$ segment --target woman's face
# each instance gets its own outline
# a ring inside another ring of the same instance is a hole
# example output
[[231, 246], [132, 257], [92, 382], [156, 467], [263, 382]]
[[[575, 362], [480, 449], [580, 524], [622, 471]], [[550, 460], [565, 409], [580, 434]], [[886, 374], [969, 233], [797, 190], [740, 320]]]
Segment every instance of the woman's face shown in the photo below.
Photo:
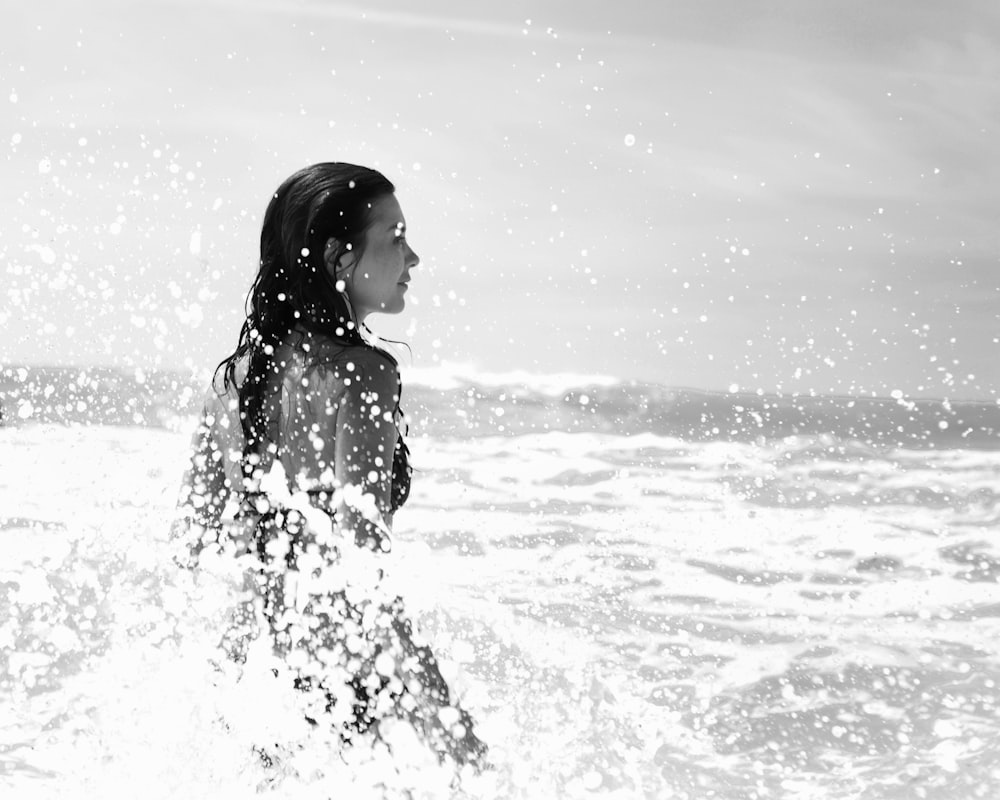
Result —
[[374, 202], [371, 211], [371, 223], [364, 235], [364, 244], [361, 257], [352, 264], [347, 263], [350, 256], [341, 259], [342, 274], [353, 308], [359, 320], [364, 320], [368, 314], [375, 312], [394, 314], [403, 310], [405, 304], [404, 297], [410, 278], [410, 270], [419, 263], [419, 258], [407, 242], [405, 234], [405, 223], [400, 206], [394, 195], [386, 195]]

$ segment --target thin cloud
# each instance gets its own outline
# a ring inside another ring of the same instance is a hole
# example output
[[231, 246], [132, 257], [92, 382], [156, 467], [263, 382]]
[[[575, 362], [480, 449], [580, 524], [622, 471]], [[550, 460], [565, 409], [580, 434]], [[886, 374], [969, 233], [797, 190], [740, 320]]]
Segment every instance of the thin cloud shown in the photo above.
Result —
[[242, 13], [247, 11], [268, 13], [301, 19], [343, 20], [360, 25], [372, 24], [404, 29], [420, 29], [501, 37], [523, 36], [522, 30], [524, 26], [507, 22], [436, 13], [426, 11], [420, 12], [380, 9], [371, 5], [319, 2], [290, 3], [279, 0], [174, 0], [174, 5], [186, 5], [203, 8], [207, 5], [237, 9]]

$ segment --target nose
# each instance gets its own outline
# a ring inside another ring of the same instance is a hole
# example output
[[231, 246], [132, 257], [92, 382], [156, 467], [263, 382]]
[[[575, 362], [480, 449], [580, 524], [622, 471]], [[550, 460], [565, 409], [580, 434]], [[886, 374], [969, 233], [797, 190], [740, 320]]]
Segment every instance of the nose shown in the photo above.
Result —
[[407, 244], [407, 253], [406, 264], [407, 268], [412, 268], [418, 265], [420, 261], [420, 259], [416, 252]]

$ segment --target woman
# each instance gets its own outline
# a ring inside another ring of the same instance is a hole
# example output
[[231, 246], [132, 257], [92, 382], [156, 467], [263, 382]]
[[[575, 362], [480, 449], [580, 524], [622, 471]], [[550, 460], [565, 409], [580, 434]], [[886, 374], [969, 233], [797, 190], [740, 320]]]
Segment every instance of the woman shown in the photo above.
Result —
[[[377, 554], [390, 550], [392, 515], [407, 499], [410, 482], [407, 449], [399, 432], [401, 387], [395, 359], [372, 343], [365, 322], [369, 314], [401, 312], [412, 270], [420, 261], [406, 239], [406, 225], [392, 184], [377, 171], [344, 163], [320, 163], [288, 177], [271, 199], [262, 226], [259, 270], [248, 297], [248, 311], [235, 352], [220, 364], [195, 440], [194, 455], [182, 489], [183, 525], [191, 565], [208, 543], [230, 544], [256, 557], [247, 598], [223, 644], [233, 659], [244, 660], [248, 641], [264, 629], [310, 703], [307, 720], [333, 725], [345, 740], [366, 729], [379, 736], [379, 721], [389, 715], [410, 720], [441, 756], [480, 766], [485, 750], [465, 712], [450, 703], [448, 689], [428, 648], [416, 646], [399, 598], [360, 588], [358, 575], [343, 567], [355, 546]], [[237, 507], [235, 528], [244, 535], [221, 536], [223, 513], [228, 501]]]

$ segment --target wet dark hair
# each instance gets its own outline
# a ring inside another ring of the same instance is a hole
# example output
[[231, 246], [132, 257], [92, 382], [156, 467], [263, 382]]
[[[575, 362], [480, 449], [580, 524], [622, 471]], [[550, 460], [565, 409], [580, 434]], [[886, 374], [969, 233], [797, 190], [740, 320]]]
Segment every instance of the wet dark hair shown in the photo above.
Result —
[[[326, 162], [300, 169], [281, 184], [269, 203], [262, 222], [259, 269], [247, 297], [246, 315], [235, 351], [218, 365], [216, 376], [221, 372], [225, 388], [237, 387], [245, 444], [243, 470], [246, 477], [253, 477], [255, 458], [267, 444], [267, 377], [278, 370], [273, 357], [282, 341], [297, 324], [349, 345], [371, 347], [362, 337], [345, 296], [327, 270], [324, 249], [331, 236], [339, 242], [335, 260], [351, 249], [360, 259], [374, 202], [395, 192], [395, 186], [378, 171], [348, 163]], [[237, 378], [239, 364], [246, 364], [245, 377]]]

